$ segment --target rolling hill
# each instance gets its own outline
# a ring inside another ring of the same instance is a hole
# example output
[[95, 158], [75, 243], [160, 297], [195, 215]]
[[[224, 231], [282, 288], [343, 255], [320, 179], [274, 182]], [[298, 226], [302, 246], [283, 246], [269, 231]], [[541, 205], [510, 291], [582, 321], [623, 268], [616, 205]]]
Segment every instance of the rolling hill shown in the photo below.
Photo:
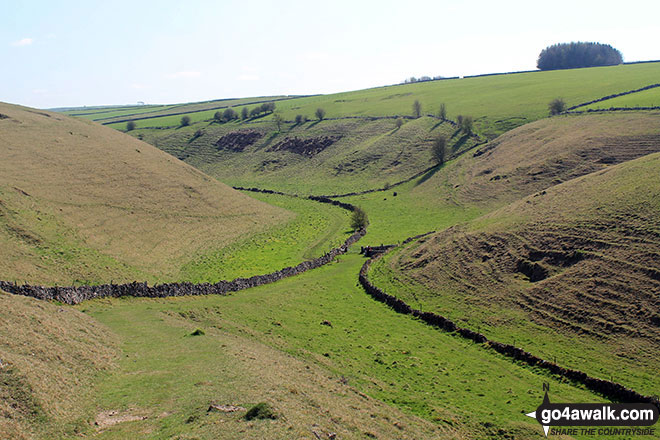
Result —
[[178, 279], [180, 268], [202, 254], [228, 246], [246, 237], [291, 220], [296, 214], [253, 199], [236, 191], [149, 145], [105, 127], [53, 113], [0, 103], [0, 243], [4, 252], [0, 262], [0, 279], [45, 284], [146, 280], [153, 281]]
[[436, 311], [502, 342], [513, 343], [548, 359], [555, 358], [560, 364], [581, 369], [597, 376], [610, 377], [643, 392], [652, 393], [659, 385], [655, 367], [660, 359], [655, 349], [660, 341], [660, 268], [658, 264], [660, 252], [660, 154], [655, 153], [600, 170], [542, 190], [470, 222], [454, 226], [410, 244], [378, 263], [375, 277], [393, 293], [423, 309]]

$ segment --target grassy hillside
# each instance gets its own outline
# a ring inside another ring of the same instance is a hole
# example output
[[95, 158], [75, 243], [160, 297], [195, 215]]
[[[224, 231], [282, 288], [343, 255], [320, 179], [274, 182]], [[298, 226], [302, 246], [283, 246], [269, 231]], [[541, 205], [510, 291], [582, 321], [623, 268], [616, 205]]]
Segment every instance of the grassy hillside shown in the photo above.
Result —
[[95, 413], [93, 388], [96, 382], [115, 367], [119, 355], [116, 338], [107, 328], [88, 316], [71, 308], [23, 297], [15, 296], [0, 292], [0, 308], [3, 312], [0, 321], [0, 439], [60, 438], [87, 430], [89, 420]]
[[612, 107], [619, 108], [644, 107], [655, 107], [660, 106], [660, 87], [650, 89], [606, 100], [583, 107], [578, 108], [578, 110], [601, 109], [608, 109]]
[[0, 121], [0, 242], [3, 252], [0, 268], [0, 278], [46, 284], [146, 279], [151, 281], [178, 279], [180, 268], [203, 254], [221, 249], [254, 234], [294, 219], [294, 213], [256, 200], [239, 193], [149, 145], [110, 129], [57, 114], [0, 104], [0, 113], [5, 116]]
[[111, 123], [114, 121], [135, 118], [150, 118], [156, 116], [165, 116], [176, 113], [197, 112], [211, 110], [215, 111], [219, 109], [240, 105], [253, 104], [268, 101], [286, 99], [286, 96], [271, 96], [267, 97], [260, 97], [233, 99], [224, 99], [192, 103], [164, 105], [109, 106], [103, 107], [90, 107], [59, 109], [54, 110], [70, 116], [74, 116], [103, 123]]
[[[605, 96], [635, 89], [656, 83], [660, 72], [660, 63], [641, 64], [522, 73], [443, 80], [384, 87], [327, 95], [298, 98], [277, 102], [277, 110], [288, 120], [293, 120], [296, 114], [305, 115], [312, 119], [317, 108], [326, 109], [327, 117], [411, 115], [413, 101], [419, 100], [424, 113], [437, 113], [441, 102], [446, 104], [449, 118], [454, 119], [460, 114], [474, 116], [476, 131], [490, 138], [516, 127], [547, 116], [548, 112], [547, 104], [554, 98], [562, 97], [569, 106], [575, 105]], [[170, 117], [137, 121], [137, 127], [176, 127], [180, 118]], [[213, 117], [214, 110], [190, 115], [194, 122], [209, 120]], [[125, 123], [112, 125], [116, 129], [125, 129]], [[240, 112], [241, 106], [236, 104], [235, 109]]]
[[379, 187], [410, 177], [434, 164], [430, 146], [439, 135], [448, 137], [448, 156], [456, 155], [476, 144], [475, 139], [461, 133], [451, 125], [431, 118], [406, 121], [400, 128], [393, 119], [369, 121], [351, 119], [335, 121], [309, 122], [302, 124], [284, 124], [279, 132], [272, 122], [245, 124], [236, 123], [222, 124], [207, 123], [171, 130], [138, 130], [142, 139], [152, 144], [228, 184], [242, 186], [255, 186], [302, 194], [329, 194], [350, 192]]
[[434, 310], [502, 342], [514, 343], [538, 355], [601, 377], [613, 379], [651, 395], [658, 390], [657, 364], [660, 360], [656, 348], [660, 342], [660, 265], [660, 154], [656, 153], [624, 163], [548, 188], [466, 224], [453, 227], [409, 245], [380, 262], [374, 270], [375, 282], [424, 310]]
[[[335, 263], [277, 283], [248, 290], [236, 295], [145, 300], [131, 299], [93, 301], [76, 306], [111, 328], [124, 340], [120, 369], [99, 386], [99, 400], [102, 410], [132, 409], [132, 414], [147, 416], [145, 420], [115, 425], [91, 437], [103, 439], [144, 438], [212, 438], [315, 439], [311, 431], [336, 432], [339, 439], [420, 439], [471, 438], [537, 438], [541, 433], [538, 423], [524, 416], [523, 409], [534, 408], [541, 402], [543, 382], [549, 382], [558, 401], [601, 401], [598, 396], [529, 368], [520, 366], [486, 349], [403, 316], [372, 300], [356, 283], [356, 274], [364, 260], [353, 251]], [[243, 413], [206, 413], [210, 402], [247, 408], [262, 400], [270, 403], [281, 417], [276, 420], [241, 422]], [[198, 327], [205, 335], [189, 336]]]
[[621, 114], [596, 114], [555, 117], [535, 122], [511, 131], [485, 145], [479, 147], [409, 183], [387, 191], [342, 199], [366, 209], [371, 221], [369, 233], [363, 240], [364, 244], [392, 243], [414, 235], [468, 220], [526, 196], [579, 176], [605, 169], [613, 165], [651, 153], [660, 151], [660, 112], [636, 112]]

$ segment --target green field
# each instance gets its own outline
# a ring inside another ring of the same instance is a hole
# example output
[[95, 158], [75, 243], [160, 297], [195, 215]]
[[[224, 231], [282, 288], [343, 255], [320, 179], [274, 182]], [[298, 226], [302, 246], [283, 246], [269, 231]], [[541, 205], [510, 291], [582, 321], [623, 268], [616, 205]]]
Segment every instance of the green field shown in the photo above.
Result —
[[[556, 363], [624, 384], [646, 395], [657, 394], [658, 386], [660, 211], [660, 112], [612, 112], [547, 118], [547, 102], [561, 96], [569, 106], [657, 82], [660, 63], [641, 64], [443, 80], [276, 101], [276, 111], [288, 121], [277, 127], [271, 114], [247, 121], [213, 122], [214, 107], [232, 105], [238, 112], [247, 103], [285, 97], [264, 97], [159, 106], [64, 109], [69, 116], [0, 103], [0, 278], [52, 285], [134, 281], [179, 281], [208, 282], [267, 273], [317, 257], [343, 242], [350, 234], [350, 211], [306, 199], [306, 195], [380, 190], [337, 199], [363, 208], [371, 220], [365, 237], [335, 261], [297, 276], [225, 296], [153, 298], [103, 298], [71, 306], [0, 294], [0, 303], [13, 313], [0, 321], [0, 438], [293, 439], [410, 439], [531, 439], [543, 436], [539, 423], [525, 416], [541, 403], [544, 383], [549, 383], [552, 402], [600, 402], [606, 399], [570, 381], [500, 355], [483, 345], [434, 328], [370, 298], [359, 284], [360, 246], [398, 243], [415, 234], [438, 232], [394, 250], [371, 266], [370, 281], [418, 309], [439, 313], [496, 341], [513, 344]], [[444, 102], [452, 119], [461, 114], [474, 116], [476, 135], [471, 136], [432, 115], [416, 119], [368, 118], [410, 114], [415, 99], [431, 114]], [[272, 405], [276, 419], [245, 421], [246, 411], [262, 401]], [[430, 148], [441, 135], [447, 139], [446, 162], [437, 165]], [[328, 111], [325, 121], [290, 122], [298, 113], [310, 117], [319, 106]], [[229, 185], [275, 189], [291, 196], [235, 191]], [[138, 128], [125, 135], [126, 122], [101, 126], [99, 122], [135, 117]], [[622, 98], [655, 101], [655, 89]], [[181, 128], [179, 111], [188, 111], [193, 124]]]
[[622, 96], [613, 98], [583, 107], [581, 107], [577, 110], [602, 109], [608, 109], [612, 107], [619, 108], [644, 107], [655, 107], [660, 106], [660, 87], [650, 89]]
[[[108, 326], [123, 339], [121, 367], [99, 385], [99, 406], [104, 409], [129, 409], [148, 418], [99, 433], [94, 438], [123, 438], [140, 435], [146, 438], [165, 438], [186, 434], [201, 439], [247, 437], [287, 438], [302, 434], [301, 409], [315, 413], [314, 406], [329, 408], [335, 424], [320, 416], [317, 423], [343, 430], [346, 438], [367, 438], [365, 428], [350, 432], [343, 427], [351, 413], [336, 413], [331, 403], [316, 396], [304, 397], [309, 390], [295, 376], [309, 377], [303, 363], [283, 374], [281, 353], [312, 365], [336, 384], [333, 399], [341, 401], [354, 389], [414, 416], [434, 422], [439, 430], [430, 438], [446, 438], [456, 428], [460, 438], [512, 435], [517, 438], [535, 438], [541, 428], [522, 414], [527, 408], [535, 408], [542, 399], [542, 382], [550, 382], [553, 397], [560, 401], [598, 401], [599, 397], [527, 367], [520, 366], [481, 347], [436, 330], [394, 312], [369, 298], [354, 280], [363, 259], [353, 253], [328, 266], [270, 286], [265, 286], [227, 297], [184, 298], [167, 300], [139, 300], [133, 299], [93, 301], [76, 307]], [[210, 400], [247, 407], [261, 400], [270, 401], [285, 419], [272, 422], [236, 423], [236, 416], [206, 416]], [[410, 421], [393, 410], [384, 408], [370, 416], [376, 422], [406, 426], [396, 434], [415, 439], [407, 432]], [[188, 336], [196, 327], [205, 331], [205, 336]], [[277, 374], [275, 388], [267, 387]], [[333, 327], [319, 324], [328, 319]], [[273, 362], [263, 358], [265, 351]], [[342, 376], [347, 385], [340, 385]]]
[[[316, 109], [320, 107], [327, 111], [326, 117], [410, 115], [413, 102], [419, 99], [424, 113], [437, 114], [441, 102], [446, 104], [449, 118], [455, 119], [458, 114], [474, 116], [476, 130], [485, 136], [492, 138], [508, 130], [544, 117], [548, 114], [547, 104], [554, 98], [561, 97], [571, 106], [612, 94], [630, 90], [656, 83], [660, 73], [660, 63], [630, 65], [523, 73], [444, 80], [375, 88], [350, 92], [293, 99], [277, 103], [277, 110], [288, 120], [293, 120], [296, 114], [301, 114], [313, 119]], [[165, 117], [156, 119], [137, 121], [137, 127], [177, 127], [181, 117]], [[190, 114], [193, 123], [211, 119], [214, 111]], [[125, 123], [111, 125], [118, 129], [125, 130]], [[240, 112], [241, 108], [237, 103], [236, 110]]]

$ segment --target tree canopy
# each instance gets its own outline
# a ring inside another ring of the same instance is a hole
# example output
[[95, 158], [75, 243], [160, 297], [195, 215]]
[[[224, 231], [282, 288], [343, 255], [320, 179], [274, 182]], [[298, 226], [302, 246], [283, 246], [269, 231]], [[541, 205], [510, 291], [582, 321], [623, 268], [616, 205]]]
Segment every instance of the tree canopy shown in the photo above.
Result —
[[537, 61], [537, 67], [541, 70], [551, 70], [613, 65], [621, 64], [623, 60], [622, 54], [616, 49], [609, 45], [605, 44], [589, 42], [572, 42], [552, 45], [542, 50]]

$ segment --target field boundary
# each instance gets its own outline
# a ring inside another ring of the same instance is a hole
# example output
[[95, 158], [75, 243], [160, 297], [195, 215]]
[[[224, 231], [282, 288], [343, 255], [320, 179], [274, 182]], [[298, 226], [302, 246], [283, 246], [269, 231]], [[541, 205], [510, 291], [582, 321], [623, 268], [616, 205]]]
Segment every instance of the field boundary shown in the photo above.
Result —
[[[618, 97], [636, 93], [648, 90], [655, 88], [660, 87], [660, 83], [657, 83], [649, 85], [636, 89], [614, 94], [603, 97], [590, 101], [583, 103], [570, 107], [563, 113], [567, 113], [580, 107], [581, 107], [608, 100]], [[586, 111], [591, 111], [590, 109]]]
[[[423, 312], [410, 306], [399, 298], [388, 294], [370, 282], [368, 278], [368, 273], [371, 263], [389, 252], [392, 248], [381, 254], [367, 260], [360, 269], [359, 282], [367, 293], [377, 301], [384, 303], [397, 312], [406, 315], [411, 315], [429, 325], [483, 345], [486, 348], [492, 349], [505, 356], [533, 367], [541, 368], [553, 374], [566, 378], [579, 384], [610, 399], [625, 402], [634, 402], [651, 403], [660, 408], [660, 400], [656, 397], [643, 395], [616, 382], [595, 378], [579, 370], [565, 368], [534, 355], [516, 346], [489, 340], [485, 335], [466, 328], [459, 327], [456, 323], [444, 316], [430, 312]], [[402, 245], [431, 234], [436, 231], [433, 231], [403, 240]]]
[[[86, 300], [98, 298], [131, 296], [156, 298], [191, 295], [225, 295], [229, 293], [275, 282], [319, 267], [329, 263], [338, 256], [347, 252], [348, 248], [365, 235], [367, 231], [363, 228], [349, 236], [341, 246], [332, 249], [320, 257], [304, 261], [293, 267], [289, 266], [271, 273], [244, 278], [239, 278], [229, 281], [222, 280], [216, 283], [167, 283], [148, 286], [147, 282], [136, 282], [121, 284], [108, 284], [58, 287], [60, 286], [47, 287], [25, 284], [21, 285], [5, 281], [0, 281], [0, 289], [12, 294], [21, 295], [43, 300], [54, 300], [71, 305], [78, 304]], [[321, 203], [328, 203], [350, 211], [354, 210], [355, 206], [345, 203], [311, 196], [307, 199]], [[299, 196], [268, 190], [260, 190], [255, 188], [244, 190], [296, 197]]]

